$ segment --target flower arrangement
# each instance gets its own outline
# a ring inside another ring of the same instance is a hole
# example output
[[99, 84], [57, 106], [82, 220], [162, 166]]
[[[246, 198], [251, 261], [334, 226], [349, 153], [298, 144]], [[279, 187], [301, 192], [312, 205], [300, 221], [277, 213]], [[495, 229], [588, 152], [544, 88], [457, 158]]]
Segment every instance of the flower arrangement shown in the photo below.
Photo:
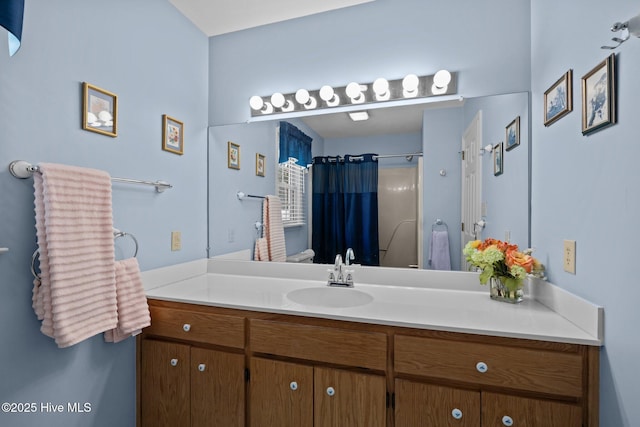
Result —
[[523, 281], [529, 273], [537, 277], [544, 278], [544, 267], [538, 260], [531, 256], [532, 250], [519, 251], [519, 246], [488, 237], [485, 241], [476, 240], [468, 242], [465, 246], [463, 250], [467, 262], [481, 270], [480, 279], [480, 283], [484, 285], [492, 277], [500, 280], [508, 290], [513, 291], [522, 287]]

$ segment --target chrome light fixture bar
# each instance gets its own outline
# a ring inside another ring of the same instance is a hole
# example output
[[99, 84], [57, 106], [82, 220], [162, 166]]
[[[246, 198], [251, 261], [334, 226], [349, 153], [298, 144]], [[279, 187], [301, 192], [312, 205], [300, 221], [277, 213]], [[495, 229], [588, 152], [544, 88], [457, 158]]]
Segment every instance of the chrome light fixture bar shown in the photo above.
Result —
[[297, 92], [284, 94], [277, 92], [268, 96], [252, 96], [249, 103], [252, 117], [313, 110], [327, 109], [336, 107], [361, 106], [365, 104], [448, 95], [457, 94], [457, 73], [441, 70], [432, 75], [422, 76], [410, 74], [401, 79], [391, 80], [380, 78], [370, 83], [362, 83], [352, 82], [345, 86], [334, 88], [328, 85], [316, 90], [299, 89]]

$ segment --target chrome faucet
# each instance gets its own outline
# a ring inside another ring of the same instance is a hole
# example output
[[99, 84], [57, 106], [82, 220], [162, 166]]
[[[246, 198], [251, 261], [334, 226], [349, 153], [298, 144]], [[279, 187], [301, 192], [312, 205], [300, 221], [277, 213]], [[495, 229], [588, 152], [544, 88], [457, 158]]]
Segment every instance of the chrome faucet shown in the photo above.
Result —
[[341, 254], [336, 255], [333, 269], [328, 269], [329, 275], [327, 286], [344, 287], [353, 287], [353, 270], [347, 269], [354, 257], [353, 251], [350, 247], [345, 254], [346, 264], [343, 262]]

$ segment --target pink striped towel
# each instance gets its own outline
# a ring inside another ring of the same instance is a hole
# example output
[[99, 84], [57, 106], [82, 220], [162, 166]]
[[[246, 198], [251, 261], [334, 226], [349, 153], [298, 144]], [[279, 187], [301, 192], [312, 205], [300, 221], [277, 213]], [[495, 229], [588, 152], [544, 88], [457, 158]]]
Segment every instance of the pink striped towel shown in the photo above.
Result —
[[106, 331], [104, 335], [105, 341], [117, 343], [129, 337], [136, 335], [141, 332], [142, 328], [149, 326], [151, 324], [151, 320], [146, 297], [140, 274], [139, 266], [136, 258], [130, 258], [125, 260], [116, 261], [115, 266], [118, 313], [118, 324], [116, 328]]
[[286, 262], [286, 250], [283, 225], [282, 220], [282, 207], [281, 202], [278, 196], [271, 195], [267, 195], [263, 203], [263, 210], [264, 236], [267, 240], [268, 254], [268, 261]]
[[44, 334], [53, 338], [59, 347], [68, 347], [97, 334], [117, 326], [117, 306], [114, 263], [114, 247], [111, 200], [111, 180], [107, 173], [93, 169], [44, 163], [39, 165], [40, 173], [34, 174], [36, 229], [41, 274], [39, 280], [34, 281], [33, 307], [38, 319], [42, 320], [41, 330]]

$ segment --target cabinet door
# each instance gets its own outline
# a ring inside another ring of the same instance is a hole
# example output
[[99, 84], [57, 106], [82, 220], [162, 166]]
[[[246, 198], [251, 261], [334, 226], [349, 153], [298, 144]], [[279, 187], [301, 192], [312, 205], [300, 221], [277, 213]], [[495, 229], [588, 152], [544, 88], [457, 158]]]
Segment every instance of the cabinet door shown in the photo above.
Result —
[[395, 427], [435, 426], [440, 427], [480, 427], [480, 392], [463, 390], [452, 388], [420, 383], [404, 380], [395, 380]]
[[191, 347], [191, 427], [245, 427], [245, 392], [244, 369], [244, 355]]
[[482, 426], [495, 427], [513, 426], [518, 427], [582, 427], [582, 412], [579, 406], [563, 403], [516, 397], [494, 393], [486, 393], [482, 392]]
[[165, 427], [190, 426], [189, 371], [190, 348], [186, 345], [143, 339], [141, 343], [141, 375], [140, 379], [142, 386], [140, 391], [141, 427]]
[[313, 367], [293, 363], [257, 358], [252, 358], [250, 364], [250, 382], [249, 389], [250, 427], [313, 427]]
[[315, 384], [314, 389], [314, 427], [383, 427], [386, 423], [386, 381], [384, 376], [365, 374], [342, 370], [326, 368], [315, 368], [314, 377]]

